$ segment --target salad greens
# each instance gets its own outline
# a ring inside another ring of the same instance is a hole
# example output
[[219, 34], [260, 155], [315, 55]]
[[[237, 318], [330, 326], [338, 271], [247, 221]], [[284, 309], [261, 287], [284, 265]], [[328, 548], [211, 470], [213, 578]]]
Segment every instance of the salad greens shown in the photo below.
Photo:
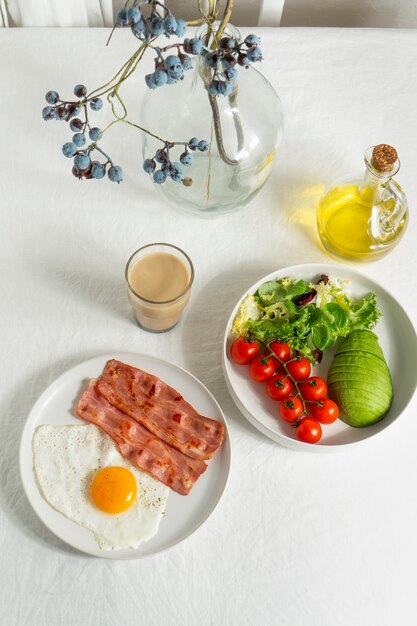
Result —
[[345, 289], [349, 282], [322, 275], [314, 282], [307, 283], [303, 280], [288, 277], [263, 283], [254, 294], [248, 294], [241, 303], [232, 327], [232, 334], [267, 343], [273, 340], [286, 343], [313, 362], [320, 360], [318, 354], [333, 346], [338, 337], [345, 337], [353, 330], [372, 329], [378, 321], [381, 315], [376, 302], [375, 293], [370, 293], [362, 298], [355, 300], [346, 293]]

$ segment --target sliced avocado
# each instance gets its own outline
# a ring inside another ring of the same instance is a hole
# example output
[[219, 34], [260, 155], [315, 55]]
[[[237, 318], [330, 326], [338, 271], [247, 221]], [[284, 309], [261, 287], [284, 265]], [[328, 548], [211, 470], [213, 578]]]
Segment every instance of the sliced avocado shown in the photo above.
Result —
[[361, 427], [373, 424], [381, 420], [387, 413], [391, 405], [393, 396], [392, 382], [389, 370], [375, 334], [367, 330], [354, 331], [347, 336], [338, 348], [328, 373], [328, 395], [338, 404], [341, 414], [341, 419], [352, 426]]
[[[351, 368], [344, 370], [341, 367], [336, 369], [332, 369], [331, 373], [328, 375], [327, 384], [348, 381], [352, 383], [358, 381], [362, 382], [364, 376], [369, 376], [370, 373], [369, 369], [363, 368], [358, 368], [356, 372]], [[387, 382], [385, 377], [382, 379], [379, 373], [375, 373], [373, 380], [374, 387], [380, 392], [387, 393]]]
[[377, 336], [371, 331], [363, 330], [361, 331], [354, 331], [349, 334], [349, 342], [342, 342], [337, 351], [339, 353], [355, 349], [363, 350], [365, 352], [370, 352], [384, 361], [384, 356], [381, 348], [378, 343]]
[[332, 385], [332, 393], [336, 394], [346, 402], [350, 402], [352, 404], [357, 403], [372, 406], [372, 408], [378, 408], [382, 411], [386, 409], [387, 405], [390, 406], [391, 396], [368, 393], [364, 393], [362, 388], [359, 386], [354, 386], [350, 385], [348, 390], [344, 387], [336, 385]]
[[375, 363], [376, 363], [376, 367], [380, 367], [381, 363], [385, 363], [386, 361], [371, 353], [358, 348], [353, 349], [342, 352], [337, 353], [334, 358], [336, 363], [343, 358], [343, 363], [349, 364], [349, 360], [352, 359], [356, 367], [357, 363], [357, 357], [359, 356], [363, 357], [364, 361], [367, 359]]

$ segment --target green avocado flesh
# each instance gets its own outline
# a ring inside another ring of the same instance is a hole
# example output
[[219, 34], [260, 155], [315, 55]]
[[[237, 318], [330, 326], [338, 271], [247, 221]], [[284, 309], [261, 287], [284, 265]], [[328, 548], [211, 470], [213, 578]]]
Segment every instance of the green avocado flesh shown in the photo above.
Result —
[[348, 424], [355, 427], [363, 427], [371, 425], [383, 419], [391, 406], [393, 395], [392, 383], [390, 373], [376, 335], [370, 330], [357, 330], [352, 332], [346, 337], [337, 350], [328, 373], [328, 396], [338, 404], [340, 412], [340, 418]]

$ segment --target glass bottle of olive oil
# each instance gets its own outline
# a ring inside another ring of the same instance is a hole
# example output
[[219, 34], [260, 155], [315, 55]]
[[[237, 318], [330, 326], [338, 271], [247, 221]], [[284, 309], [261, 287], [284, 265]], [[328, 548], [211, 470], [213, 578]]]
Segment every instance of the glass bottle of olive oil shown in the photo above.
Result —
[[406, 197], [402, 189], [392, 178], [398, 172], [400, 165], [396, 150], [389, 145], [381, 144], [368, 149], [365, 154], [366, 171], [362, 179], [340, 180], [333, 184], [320, 199], [317, 216], [319, 236], [325, 248], [331, 253], [341, 257], [361, 261], [372, 261], [384, 255], [397, 245], [405, 231], [408, 220], [408, 209]]

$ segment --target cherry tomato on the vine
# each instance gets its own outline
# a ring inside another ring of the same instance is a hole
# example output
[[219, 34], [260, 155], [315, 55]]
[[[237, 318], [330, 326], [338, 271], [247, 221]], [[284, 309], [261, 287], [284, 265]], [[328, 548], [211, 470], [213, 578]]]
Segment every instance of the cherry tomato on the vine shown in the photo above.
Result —
[[290, 358], [291, 353], [291, 349], [288, 344], [274, 341], [269, 344], [269, 348], [273, 351], [280, 361], [285, 362]]
[[298, 419], [302, 413], [304, 409], [302, 402], [298, 396], [289, 396], [289, 397], [281, 401], [280, 405], [279, 410], [280, 415], [283, 420], [290, 423], [294, 423]]
[[336, 403], [332, 400], [328, 398], [324, 398], [316, 402], [312, 403], [309, 407], [309, 411], [312, 416], [322, 424], [330, 424], [334, 422], [338, 418], [339, 414], [339, 409]]
[[248, 341], [243, 337], [239, 337], [235, 340], [234, 340], [231, 346], [230, 351], [231, 356], [234, 362], [238, 364], [245, 365], [251, 362], [259, 353], [259, 344], [255, 341], [252, 342]]
[[268, 380], [266, 384], [266, 392], [268, 396], [274, 400], [281, 400], [293, 393], [293, 386], [291, 381], [285, 373], [279, 373]]
[[310, 363], [307, 358], [303, 356], [304, 357], [297, 357], [293, 360], [289, 361], [286, 365], [288, 371], [294, 380], [299, 381], [307, 379], [309, 376], [311, 371], [311, 367]]
[[327, 391], [327, 386], [325, 382], [322, 378], [316, 376], [312, 376], [306, 380], [298, 383], [298, 387], [301, 394], [305, 400], [310, 401], [316, 401], [325, 398]]
[[260, 356], [255, 358], [250, 364], [249, 369], [249, 373], [252, 379], [258, 382], [264, 382], [273, 376], [275, 372], [276, 366], [276, 360], [271, 356]]
[[320, 424], [317, 420], [310, 417], [303, 417], [300, 421], [296, 429], [296, 434], [299, 440], [308, 443], [317, 443], [321, 438], [322, 434], [322, 430]]

